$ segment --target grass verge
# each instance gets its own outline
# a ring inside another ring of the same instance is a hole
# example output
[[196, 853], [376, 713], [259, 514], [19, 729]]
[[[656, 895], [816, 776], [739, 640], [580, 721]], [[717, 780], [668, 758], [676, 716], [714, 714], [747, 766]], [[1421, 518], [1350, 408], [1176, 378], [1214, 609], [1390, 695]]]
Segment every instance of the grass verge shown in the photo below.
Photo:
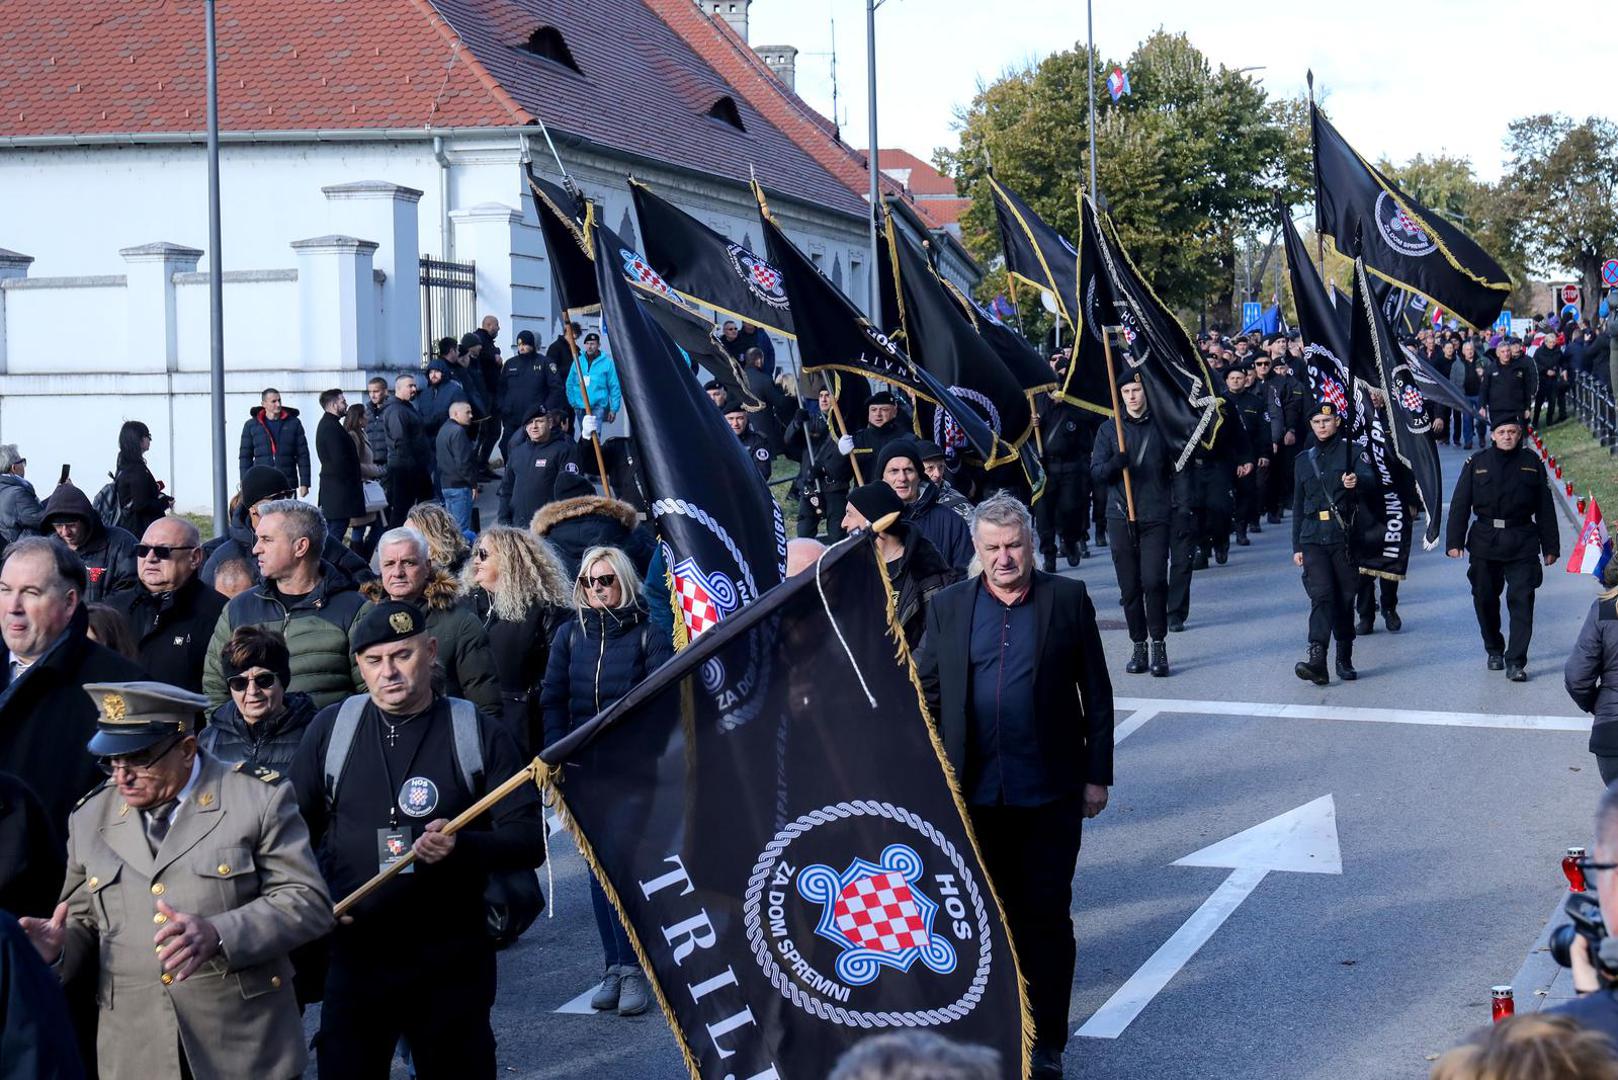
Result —
[[1572, 481], [1576, 497], [1585, 497], [1592, 494], [1603, 508], [1603, 516], [1609, 520], [1618, 514], [1618, 458], [1605, 448], [1577, 421], [1572, 419], [1540, 431], [1546, 450], [1563, 469], [1563, 482]]

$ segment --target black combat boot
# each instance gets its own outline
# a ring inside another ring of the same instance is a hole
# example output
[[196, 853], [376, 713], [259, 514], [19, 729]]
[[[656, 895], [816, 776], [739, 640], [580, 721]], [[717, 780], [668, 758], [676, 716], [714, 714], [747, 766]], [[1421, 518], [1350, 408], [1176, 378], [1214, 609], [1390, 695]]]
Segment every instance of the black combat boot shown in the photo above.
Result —
[[1194, 571], [1208, 569], [1209, 565], [1209, 559], [1207, 549], [1200, 547], [1195, 550], [1192, 566]]
[[1312, 682], [1319, 686], [1327, 686], [1330, 680], [1326, 665], [1326, 649], [1324, 644], [1311, 642], [1308, 646], [1307, 660], [1295, 664], [1295, 674], [1301, 679]]
[[1126, 666], [1126, 672], [1132, 674], [1142, 674], [1148, 670], [1147, 645], [1145, 641], [1134, 642], [1132, 656]]
[[1087, 538], [1080, 537], [1077, 547], [1078, 556], [1081, 560], [1085, 558], [1089, 558], [1091, 554]]
[[1374, 615], [1363, 615], [1357, 618], [1355, 626], [1356, 635], [1361, 636], [1372, 634], [1374, 630]]
[[1166, 643], [1161, 640], [1151, 642], [1151, 657], [1150, 672], [1153, 677], [1167, 677], [1170, 673], [1166, 650]]
[[1109, 544], [1107, 533], [1104, 527], [1097, 529], [1096, 542], [1096, 546], [1100, 548], [1107, 548]]
[[1068, 540], [1064, 546], [1064, 552], [1067, 562], [1070, 567], [1079, 567], [1081, 560], [1081, 553], [1079, 549], [1079, 542], [1072, 540]]
[[1248, 536], [1248, 527], [1244, 524], [1237, 527], [1235, 541], [1238, 546], [1250, 546], [1251, 542]]
[[1214, 547], [1214, 560], [1219, 565], [1226, 565], [1229, 557], [1229, 545], [1228, 540]]
[[1357, 679], [1357, 673], [1352, 662], [1352, 642], [1338, 642], [1336, 646], [1335, 668], [1338, 678], [1343, 681], [1352, 681]]
[[1402, 628], [1402, 620], [1395, 610], [1390, 609], [1384, 609], [1383, 614], [1384, 625], [1389, 632], [1398, 633]]
[[1057, 573], [1056, 557], [1054, 547], [1048, 547], [1044, 550], [1041, 569], [1046, 573], [1053, 574]]

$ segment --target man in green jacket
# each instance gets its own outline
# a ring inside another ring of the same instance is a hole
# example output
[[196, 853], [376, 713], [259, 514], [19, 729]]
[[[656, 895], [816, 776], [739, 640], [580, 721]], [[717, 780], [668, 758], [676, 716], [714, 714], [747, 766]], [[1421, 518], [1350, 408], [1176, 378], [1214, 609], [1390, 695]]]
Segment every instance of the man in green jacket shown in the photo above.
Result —
[[368, 605], [351, 576], [320, 558], [327, 525], [317, 506], [289, 498], [259, 505], [253, 552], [263, 581], [232, 599], [215, 626], [205, 664], [203, 688], [214, 708], [229, 698], [221, 654], [232, 633], [243, 625], [257, 625], [282, 633], [291, 656], [291, 681], [286, 690], [309, 693], [318, 708], [334, 703], [364, 687], [349, 646], [349, 631]]

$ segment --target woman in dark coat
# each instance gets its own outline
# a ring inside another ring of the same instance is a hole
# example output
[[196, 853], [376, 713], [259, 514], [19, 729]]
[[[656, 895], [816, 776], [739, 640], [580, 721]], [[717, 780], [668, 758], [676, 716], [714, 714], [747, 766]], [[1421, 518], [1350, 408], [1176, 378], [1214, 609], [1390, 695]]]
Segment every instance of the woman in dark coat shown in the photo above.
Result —
[[554, 552], [528, 532], [507, 526], [491, 526], [477, 537], [470, 558], [461, 576], [463, 604], [482, 621], [493, 655], [500, 688], [503, 715], [525, 758], [544, 746], [538, 707], [539, 688], [545, 674], [550, 638], [557, 622], [566, 615], [568, 600], [567, 583]]
[[318, 710], [309, 694], [286, 691], [291, 677], [289, 651], [282, 634], [249, 624], [236, 630], [223, 648], [221, 659], [231, 699], [215, 710], [197, 740], [202, 750], [219, 760], [269, 768], [285, 776], [306, 728]]
[[1583, 711], [1594, 714], [1588, 748], [1595, 757], [1604, 785], [1618, 778], [1618, 558], [1608, 560], [1600, 579], [1604, 590], [1592, 605], [1564, 667], [1565, 686], [1574, 703]]
[[[613, 547], [593, 547], [584, 553], [572, 594], [576, 616], [559, 627], [553, 640], [541, 695], [547, 746], [611, 706], [673, 654], [669, 637], [652, 626], [640, 599], [642, 583], [627, 554]], [[647, 983], [623, 928], [603, 891], [592, 876], [592, 901], [605, 955], [606, 973], [590, 1004], [596, 1010], [615, 1010], [621, 1015], [636, 1015], [648, 1005]], [[627, 794], [622, 816], [626, 827], [633, 828], [637, 797]]]
[[126, 421], [120, 430], [115, 482], [116, 495], [122, 511], [119, 524], [138, 539], [152, 522], [165, 515], [174, 500], [165, 494], [144, 460], [144, 455], [150, 448], [152, 439], [148, 427], [140, 421]]
[[[364, 405], [354, 405], [349, 408], [343, 427], [354, 444], [359, 458], [362, 495], [365, 481], [380, 481], [383, 470], [375, 461], [373, 449], [370, 444], [367, 417]], [[349, 546], [364, 559], [369, 560], [374, 551], [382, 530], [383, 514], [379, 511], [370, 511], [354, 516], [348, 523], [351, 530]]]

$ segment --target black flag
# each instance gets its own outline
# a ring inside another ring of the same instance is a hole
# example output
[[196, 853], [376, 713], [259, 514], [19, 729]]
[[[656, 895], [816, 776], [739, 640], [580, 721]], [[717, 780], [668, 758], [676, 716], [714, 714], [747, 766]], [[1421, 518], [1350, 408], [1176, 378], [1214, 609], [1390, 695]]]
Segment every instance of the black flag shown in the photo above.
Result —
[[953, 283], [940, 277], [940, 281], [959, 305], [962, 313], [970, 325], [994, 351], [1026, 393], [1034, 394], [1057, 389], [1059, 385], [1054, 370], [1036, 348], [1020, 333], [1006, 324]]
[[[1411, 363], [1413, 376], [1422, 392], [1430, 399], [1439, 401], [1447, 408], [1459, 410], [1477, 415], [1477, 411], [1461, 391], [1449, 380], [1449, 373], [1425, 359], [1418, 351], [1405, 346], [1399, 343]], [[1411, 329], [1415, 329], [1409, 314], [1414, 303], [1425, 304], [1423, 299], [1380, 278], [1369, 276], [1373, 299], [1381, 310], [1387, 324], [1397, 332], [1401, 324]]]
[[784, 578], [786, 537], [781, 511], [746, 452], [694, 378], [673, 342], [646, 314], [618, 268], [635, 255], [612, 231], [597, 221], [593, 230], [597, 286], [626, 407], [632, 419], [647, 494], [669, 566], [671, 598], [677, 610], [676, 633], [693, 639], [753, 601]]
[[[1127, 256], [1106, 217], [1099, 212], [1090, 196], [1081, 195], [1081, 242], [1094, 253], [1096, 272], [1084, 281], [1083, 318], [1095, 334], [1108, 325], [1121, 327], [1127, 347], [1113, 353], [1114, 370], [1121, 373], [1126, 365], [1138, 373], [1146, 389], [1150, 413], [1157, 428], [1169, 445], [1176, 471], [1184, 467], [1199, 443], [1211, 448], [1224, 417], [1206, 361], [1172, 312], [1161, 302]], [[1080, 366], [1080, 354], [1075, 350], [1073, 367]]]
[[1512, 291], [1509, 277], [1498, 263], [1463, 232], [1411, 198], [1357, 154], [1315, 106], [1311, 108], [1317, 230], [1333, 237], [1339, 250], [1349, 254], [1349, 245], [1363, 223], [1362, 258], [1371, 272], [1421, 294], [1476, 328], [1491, 326]]
[[834, 546], [815, 568], [797, 576], [669, 661], [611, 708], [541, 754], [562, 781], [555, 790], [586, 859], [620, 915], [693, 1077], [703, 1080], [822, 1080], [846, 1049], [875, 1032], [925, 1029], [999, 1052], [1002, 1076], [1027, 1076], [1031, 1032], [1003, 919], [917, 689], [908, 655], [886, 613], [888, 587], [868, 532]]
[[645, 259], [684, 299], [792, 338], [793, 324], [780, 273], [764, 259], [697, 220], [632, 178], [629, 184], [641, 230]]
[[[1036, 420], [1032, 405], [1023, 388], [995, 352], [961, 314], [959, 306], [937, 277], [923, 252], [896, 233], [891, 213], [885, 213], [885, 231], [893, 258], [907, 356], [918, 366], [940, 381], [977, 411], [1006, 448], [1002, 455], [984, 463], [987, 469], [1009, 462], [1031, 434]], [[964, 435], [955, 429], [942, 409], [925, 409], [916, 418], [917, 427], [953, 456], [964, 447]]]
[[1410, 370], [1409, 358], [1399, 349], [1371, 293], [1363, 259], [1356, 259], [1350, 351], [1350, 369], [1355, 377], [1380, 391], [1388, 419], [1387, 434], [1391, 451], [1412, 475], [1416, 496], [1427, 516], [1423, 546], [1430, 548], [1437, 542], [1441, 526], [1442, 484], [1440, 465], [1424, 398]]
[[[806, 371], [841, 370], [903, 387], [920, 400], [942, 407], [959, 430], [960, 436], [983, 461], [1015, 458], [1016, 452], [1001, 444], [980, 413], [957, 398], [944, 383], [913, 363], [888, 336], [876, 329], [858, 310], [781, 231], [769, 213], [761, 189], [755, 185], [770, 262], [780, 270], [795, 316], [802, 367]], [[848, 417], [843, 417], [856, 431], [865, 417]]]
[[590, 233], [593, 222], [593, 206], [586, 200], [578, 199], [568, 190], [537, 175], [531, 164], [525, 163], [524, 168], [533, 198], [559, 302], [565, 317], [575, 313], [592, 313], [598, 309], [600, 301], [596, 282]]
[[730, 401], [740, 401], [748, 412], [759, 412], [766, 408], [766, 404], [754, 396], [735, 359], [724, 349], [715, 336], [716, 328], [709, 318], [691, 310], [676, 300], [641, 290], [638, 298], [647, 314], [686, 355], [692, 364], [699, 365], [704, 372], [723, 386]]

